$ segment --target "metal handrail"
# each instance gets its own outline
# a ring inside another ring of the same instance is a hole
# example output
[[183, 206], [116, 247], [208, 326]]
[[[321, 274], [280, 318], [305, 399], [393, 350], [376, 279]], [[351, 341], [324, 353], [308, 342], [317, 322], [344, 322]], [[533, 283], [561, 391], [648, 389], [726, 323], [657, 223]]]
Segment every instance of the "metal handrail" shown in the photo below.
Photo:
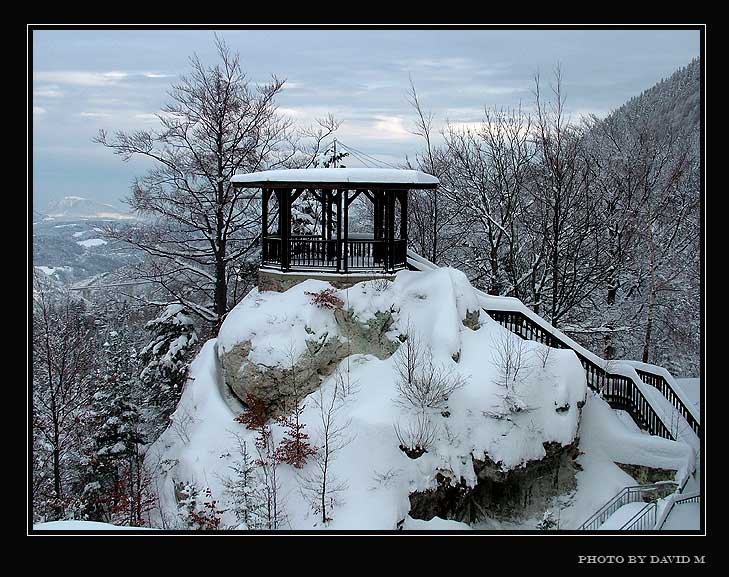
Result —
[[665, 524], [671, 512], [676, 505], [687, 503], [701, 503], [701, 494], [697, 492], [678, 498], [674, 495], [670, 502], [663, 511], [656, 523], [656, 530], [661, 530]]
[[[657, 507], [655, 502], [648, 503], [629, 520], [621, 526], [619, 530], [624, 531], [654, 529], [656, 522], [656, 515]], [[647, 518], [651, 513], [653, 517], [651, 524]], [[639, 528], [635, 529], [637, 525]]]
[[638, 501], [643, 494], [658, 490], [671, 485], [678, 485], [672, 482], [661, 482], [651, 484], [631, 486], [625, 487], [620, 491], [604, 505], [598, 509], [594, 514], [578, 527], [578, 530], [596, 530], [619, 508], [629, 503]]

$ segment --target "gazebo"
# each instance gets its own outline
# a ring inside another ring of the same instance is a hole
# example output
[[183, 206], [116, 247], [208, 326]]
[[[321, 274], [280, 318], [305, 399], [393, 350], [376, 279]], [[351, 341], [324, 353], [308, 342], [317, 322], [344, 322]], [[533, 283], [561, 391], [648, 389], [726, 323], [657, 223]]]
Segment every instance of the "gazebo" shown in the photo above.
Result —
[[[261, 236], [262, 258], [259, 276], [261, 288], [284, 290], [304, 278], [324, 278], [341, 287], [366, 278], [393, 274], [407, 265], [407, 210], [409, 190], [432, 189], [438, 186], [438, 178], [415, 170], [360, 168], [313, 168], [263, 171], [232, 176], [231, 183], [236, 187], [261, 189], [259, 197], [262, 202], [262, 229]], [[301, 215], [301, 210], [294, 210], [304, 194], [307, 198], [306, 231], [296, 230], [293, 214]], [[366, 213], [371, 230], [363, 232], [363, 223], [349, 218], [356, 199], [360, 202], [359, 214]], [[362, 199], [369, 205], [363, 210]]]

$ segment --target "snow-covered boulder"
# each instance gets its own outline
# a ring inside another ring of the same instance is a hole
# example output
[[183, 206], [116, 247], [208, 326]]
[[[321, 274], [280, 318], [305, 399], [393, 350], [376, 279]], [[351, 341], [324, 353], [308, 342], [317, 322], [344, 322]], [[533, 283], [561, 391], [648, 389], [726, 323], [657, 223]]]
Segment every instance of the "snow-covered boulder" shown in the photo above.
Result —
[[[225, 511], [222, 527], [266, 527], [266, 523], [236, 516], [228, 480], [239, 465], [242, 441], [255, 456], [259, 433], [234, 420], [243, 409], [229, 394], [230, 389], [242, 400], [249, 394], [263, 399], [279, 413], [292, 409], [285, 401], [300, 396], [300, 421], [320, 455], [327, 443], [322, 407], [338, 395], [335, 428], [342, 432], [337, 453], [328, 463], [331, 487], [339, 490], [328, 495], [325, 515], [310, 490], [320, 471], [318, 458], [310, 458], [301, 470], [285, 463], [278, 464], [276, 480], [283, 517], [276, 528], [389, 529], [404, 527], [418, 529], [435, 516], [457, 522], [484, 514], [503, 515], [490, 504], [499, 494], [499, 484], [522, 478], [531, 483], [530, 466], [551, 481], [519, 498], [543, 500], [570, 486], [572, 470], [564, 463], [573, 460], [586, 384], [581, 364], [573, 351], [553, 349], [518, 338], [480, 311], [478, 298], [463, 273], [444, 268], [426, 272], [400, 271], [394, 281], [367, 281], [339, 291], [324, 281], [307, 280], [282, 293], [252, 291], [227, 317], [216, 340], [208, 343], [190, 368], [190, 376], [171, 426], [149, 450], [149, 462], [162, 464], [157, 467], [161, 506], [169, 520], [176, 512], [175, 486], [190, 482], [207, 488]], [[407, 351], [414, 355], [412, 383], [430, 388], [420, 397], [407, 393]], [[288, 432], [279, 420], [269, 420], [271, 443], [280, 444]], [[252, 471], [257, 484], [266, 480]], [[440, 521], [426, 526], [444, 528]], [[478, 490], [488, 482], [489, 491]]]

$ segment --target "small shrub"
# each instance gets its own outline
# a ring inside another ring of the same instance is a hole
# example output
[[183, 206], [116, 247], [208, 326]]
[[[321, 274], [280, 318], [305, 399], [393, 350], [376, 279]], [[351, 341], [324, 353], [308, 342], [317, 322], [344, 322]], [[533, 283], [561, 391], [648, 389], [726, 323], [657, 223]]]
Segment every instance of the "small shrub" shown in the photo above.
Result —
[[241, 413], [235, 418], [236, 421], [247, 426], [245, 427], [250, 430], [258, 430], [266, 424], [268, 417], [265, 403], [248, 394], [244, 403], [248, 406], [248, 410]]
[[536, 529], [540, 531], [544, 531], [558, 529], [559, 525], [558, 520], [554, 518], [554, 514], [551, 510], [547, 510], [544, 514], [543, 519], [536, 525]]
[[405, 427], [401, 427], [399, 423], [395, 423], [394, 427], [397, 438], [399, 442], [399, 447], [410, 459], [415, 459], [423, 455], [432, 445], [436, 438], [437, 428], [428, 417], [425, 413], [420, 413], [414, 422], [408, 423]]
[[304, 292], [312, 298], [310, 303], [320, 308], [333, 309], [340, 309], [345, 303], [335, 294], [336, 290], [330, 288], [315, 292]]
[[317, 451], [317, 447], [311, 444], [308, 434], [303, 431], [305, 424], [299, 421], [299, 417], [304, 408], [297, 408], [294, 416], [282, 417], [278, 419], [279, 423], [286, 427], [286, 435], [279, 446], [275, 450], [274, 457], [281, 463], [287, 463], [298, 469], [303, 468], [310, 456], [316, 455]]

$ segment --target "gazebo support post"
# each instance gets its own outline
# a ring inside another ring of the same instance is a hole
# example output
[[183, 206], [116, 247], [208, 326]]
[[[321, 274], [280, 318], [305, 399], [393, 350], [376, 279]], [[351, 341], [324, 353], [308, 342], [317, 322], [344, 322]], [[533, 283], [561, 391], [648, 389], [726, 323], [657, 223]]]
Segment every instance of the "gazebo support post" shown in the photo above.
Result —
[[348, 227], [349, 221], [348, 217], [349, 205], [349, 190], [346, 189], [339, 192], [344, 195], [343, 201], [344, 207], [343, 212], [344, 216], [343, 225], [343, 234], [342, 251], [343, 269], [345, 273], [348, 272], [349, 249], [348, 242]]
[[269, 259], [268, 250], [269, 246], [266, 240], [268, 235], [268, 205], [271, 192], [271, 189], [263, 188], [262, 193], [262, 219], [261, 242], [262, 259], [264, 263]]
[[282, 249], [281, 260], [282, 270], [287, 272], [290, 268], [290, 257], [291, 245], [290, 240], [292, 189], [282, 189], [281, 194], [280, 214], [281, 218], [281, 241]]
[[403, 190], [400, 194], [400, 240], [407, 240], [407, 219], [408, 211], [407, 213], [408, 199], [408, 190]]
[[390, 271], [394, 269], [394, 208], [395, 196], [391, 192], [390, 194], [385, 194], [386, 204], [386, 215], [385, 219], [386, 225], [386, 270]]
[[342, 199], [342, 190], [340, 189], [336, 191], [337, 215], [337, 235], [336, 248], [337, 268], [337, 272], [342, 272], [342, 219], [343, 206]]

